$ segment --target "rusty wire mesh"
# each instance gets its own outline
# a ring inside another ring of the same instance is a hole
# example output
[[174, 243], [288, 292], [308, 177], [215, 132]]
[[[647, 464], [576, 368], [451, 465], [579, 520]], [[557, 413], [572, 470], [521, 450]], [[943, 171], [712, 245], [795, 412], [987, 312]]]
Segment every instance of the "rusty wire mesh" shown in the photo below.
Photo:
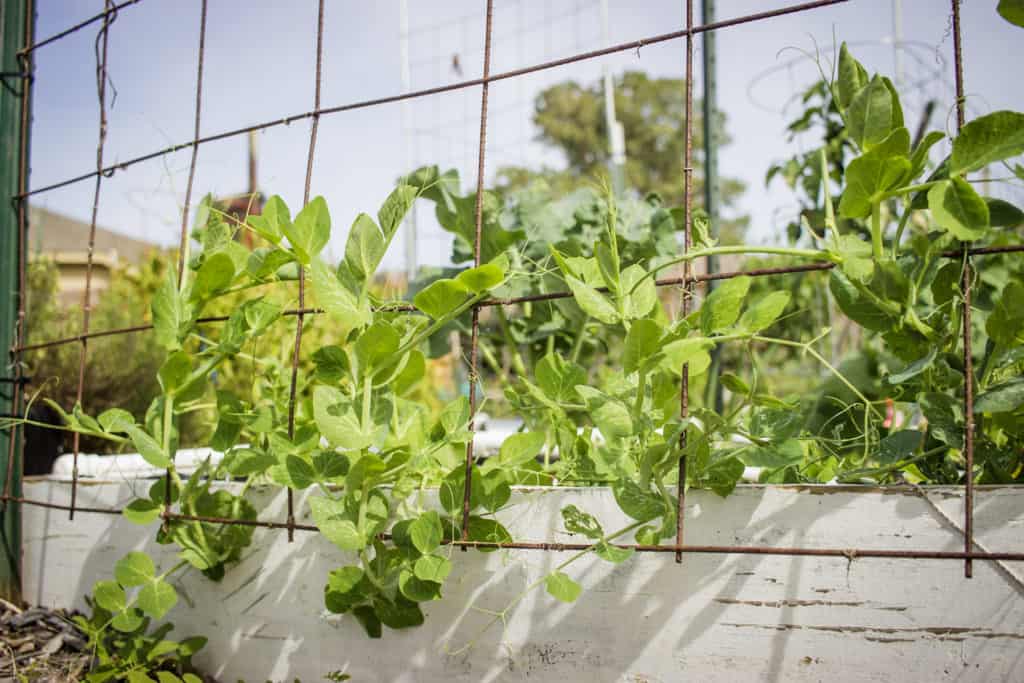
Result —
[[[488, 99], [490, 83], [681, 38], [685, 44], [685, 154], [681, 161], [684, 190], [684, 253], [690, 248], [692, 215], [693, 73], [694, 35], [843, 3], [850, 0], [816, 0], [700, 25], [693, 24], [693, 0], [685, 0], [685, 28], [494, 74], [490, 73], [494, 0], [486, 0], [483, 70], [481, 76], [446, 85], [322, 108], [321, 95], [325, 0], [318, 0], [313, 108], [287, 117], [203, 136], [201, 127], [207, 0], [201, 0], [193, 139], [104, 166], [104, 147], [107, 131], [106, 109], [107, 49], [108, 34], [120, 11], [142, 0], [106, 1], [103, 11], [50, 37], [32, 43], [32, 0], [26, 0], [25, 46], [18, 53], [22, 66], [23, 95], [18, 192], [10, 199], [17, 216], [19, 247], [23, 247], [27, 235], [27, 198], [91, 179], [95, 182], [81, 332], [74, 336], [25, 345], [25, 249], [19, 248], [20, 293], [15, 341], [10, 351], [14, 377], [7, 379], [13, 386], [14, 413], [21, 407], [25, 382], [19, 357], [25, 352], [72, 343], [81, 345], [77, 395], [82, 400], [89, 339], [107, 336], [143, 332], [153, 327], [147, 324], [104, 330], [90, 330], [92, 251], [102, 180], [139, 163], [190, 148], [191, 156], [181, 228], [178, 270], [180, 281], [188, 236], [187, 223], [199, 148], [205, 144], [307, 119], [311, 121], [303, 204], [308, 203], [319, 121], [322, 116], [479, 86], [481, 93], [475, 215], [474, 265], [480, 265], [483, 191], [487, 145]], [[28, 154], [30, 106], [34, 52], [98, 22], [101, 26], [96, 37], [96, 72], [100, 119], [95, 170], [38, 188], [28, 188]], [[859, 558], [945, 559], [964, 560], [966, 577], [972, 575], [972, 560], [1024, 560], [1024, 553], [976, 551], [973, 537], [974, 489], [973, 477], [974, 431], [970, 330], [973, 256], [1024, 251], [1021, 245], [984, 248], [964, 248], [943, 253], [944, 257], [964, 260], [963, 280], [964, 450], [967, 475], [965, 479], [964, 546], [962, 551], [754, 546], [696, 545], [685, 544], [685, 487], [679, 486], [676, 539], [672, 545], [615, 544], [641, 552], [674, 553], [678, 563], [686, 553], [741, 554]], [[468, 540], [468, 528], [474, 447], [472, 438], [466, 447], [461, 539], [444, 542], [467, 549], [484, 547], [550, 551], [587, 550], [592, 544], [533, 541], [494, 542]], [[656, 280], [656, 286], [683, 287], [682, 311], [685, 316], [696, 285], [741, 276], [764, 276], [830, 270], [835, 264], [823, 262], [780, 267], [694, 275], [687, 260], [682, 276]], [[569, 291], [481, 301], [472, 307], [471, 343], [468, 358], [471, 431], [477, 406], [477, 358], [480, 309], [572, 297]], [[121, 514], [121, 509], [78, 506], [78, 434], [74, 440], [74, 466], [70, 506], [11, 495], [17, 424], [9, 440], [6, 485], [0, 500], [61, 510], [101, 514]], [[174, 513], [166, 503], [162, 513], [163, 521], [180, 520], [287, 530], [290, 541], [295, 531], [319, 531], [315, 526], [295, 522], [293, 490], [288, 488], [286, 521], [219, 518]], [[297, 376], [304, 317], [322, 312], [305, 306], [304, 278], [299, 274], [299, 306], [283, 313], [297, 318], [291, 365], [288, 424], [289, 436], [294, 431]], [[959, 0], [950, 0], [955, 74], [957, 129], [964, 125], [964, 93]], [[689, 408], [688, 366], [683, 366], [680, 396], [680, 415], [686, 418]], [[679, 457], [679, 482], [686, 481], [686, 456]], [[226, 315], [199, 318], [203, 324], [227, 321]], [[416, 310], [410, 305], [389, 307], [393, 310]], [[169, 493], [170, 476], [165, 477]]]

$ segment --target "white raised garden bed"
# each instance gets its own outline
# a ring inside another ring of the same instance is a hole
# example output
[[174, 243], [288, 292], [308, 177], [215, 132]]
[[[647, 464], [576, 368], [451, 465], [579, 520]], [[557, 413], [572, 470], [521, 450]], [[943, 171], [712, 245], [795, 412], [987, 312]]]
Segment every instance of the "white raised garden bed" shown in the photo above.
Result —
[[[504, 551], [488, 554], [452, 549], [455, 571], [442, 601], [425, 604], [426, 625], [370, 641], [352, 618], [324, 614], [322, 595], [326, 574], [343, 562], [343, 555], [318, 534], [298, 532], [290, 545], [285, 532], [260, 529], [243, 559], [220, 584], [190, 572], [179, 583], [183, 599], [169, 615], [178, 637], [201, 634], [210, 638], [197, 663], [224, 681], [320, 681], [328, 671], [345, 671], [356, 681], [651, 681], [942, 681], [1024, 680], [1024, 563], [975, 562], [973, 580], [964, 579], [961, 561], [823, 558], [743, 555], [687, 555], [680, 566], [671, 554], [644, 554], [616, 567], [589, 556], [565, 570], [585, 586], [576, 604], [560, 604], [541, 590], [531, 593], [507, 614], [506, 626], [481, 630], [492, 617], [474, 609], [502, 610], [527, 585], [568, 556], [560, 552]], [[688, 495], [687, 542], [697, 544], [961, 550], [962, 491], [949, 488], [927, 489], [927, 500], [916, 491], [844, 487], [741, 487], [727, 500], [703, 491]], [[152, 533], [115, 516], [81, 513], [70, 523], [66, 511], [24, 506], [24, 598], [49, 606], [79, 606], [96, 579], [109, 578], [114, 563], [129, 550], [144, 548], [165, 567], [173, 562], [170, 547], [155, 544]], [[517, 539], [565, 541], [559, 509], [570, 502], [596, 514], [609, 529], [624, 521], [609, 491], [593, 489], [517, 490], [503, 520]], [[978, 488], [975, 525], [978, 542], [986, 550], [1024, 551], [1024, 488]], [[78, 504], [101, 507], [123, 505], [148, 482], [81, 482]], [[26, 497], [67, 504], [71, 494], [68, 482], [38, 480], [25, 482]], [[285, 491], [266, 489], [251, 492], [263, 519], [284, 520]]]

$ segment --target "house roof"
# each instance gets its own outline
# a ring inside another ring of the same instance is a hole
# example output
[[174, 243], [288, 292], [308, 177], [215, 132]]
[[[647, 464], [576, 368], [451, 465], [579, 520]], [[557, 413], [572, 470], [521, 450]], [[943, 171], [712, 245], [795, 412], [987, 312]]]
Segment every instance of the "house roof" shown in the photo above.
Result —
[[[29, 212], [28, 241], [28, 251], [30, 256], [41, 253], [69, 255], [79, 252], [87, 254], [90, 228], [89, 223], [39, 207], [31, 206]], [[131, 264], [139, 264], [151, 250], [160, 249], [159, 245], [140, 239], [129, 237], [97, 225], [95, 234], [94, 253], [98, 254], [115, 252], [118, 259]]]

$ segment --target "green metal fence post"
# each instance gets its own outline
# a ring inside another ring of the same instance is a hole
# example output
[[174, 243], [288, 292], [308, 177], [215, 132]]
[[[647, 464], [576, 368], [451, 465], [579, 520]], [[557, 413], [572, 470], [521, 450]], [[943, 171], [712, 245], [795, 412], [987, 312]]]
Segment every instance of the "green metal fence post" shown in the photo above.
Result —
[[[19, 54], [20, 49], [32, 43], [34, 16], [34, 0], [8, 0], [0, 4], [0, 52], [2, 56], [2, 87], [0, 91], [0, 353], [4, 359], [0, 371], [0, 415], [17, 414], [21, 408], [24, 387], [19, 382], [21, 374], [16, 356], [10, 352], [19, 340], [22, 281], [19, 268], [27, 254], [22, 228], [26, 219], [27, 205], [13, 199], [26, 188], [28, 167], [28, 131], [30, 108], [32, 57]], [[20, 600], [21, 529], [19, 505], [4, 499], [0, 505], [0, 596], [12, 601]], [[21, 496], [20, 429], [13, 427], [0, 432], [0, 491], [11, 497]]]
[[[704, 197], [704, 208], [708, 216], [710, 236], [714, 238], [719, 237], [719, 190], [718, 171], [716, 105], [717, 94], [716, 69], [715, 31], [708, 31], [702, 34], [703, 46], [703, 95]], [[712, 364], [707, 373], [707, 381], [705, 399], [706, 406], [720, 412], [723, 407], [722, 387], [719, 381], [719, 375], [721, 368], [720, 347], [716, 346], [712, 351]], [[715, 22], [714, 0], [702, 0], [702, 20], [705, 25]], [[717, 257], [713, 255], [707, 257], [707, 273], [717, 272], [718, 266]], [[708, 294], [714, 289], [716, 281], [708, 281]]]

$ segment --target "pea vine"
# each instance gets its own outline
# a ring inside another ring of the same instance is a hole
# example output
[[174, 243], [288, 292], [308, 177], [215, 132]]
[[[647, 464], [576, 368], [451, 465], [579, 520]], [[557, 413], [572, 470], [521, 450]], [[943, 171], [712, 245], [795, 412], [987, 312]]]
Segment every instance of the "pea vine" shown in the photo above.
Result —
[[[373, 279], [400, 225], [416, 200], [433, 202], [440, 225], [455, 234], [454, 262], [471, 259], [477, 198], [460, 194], [458, 175], [424, 167], [404, 178], [376, 214], [355, 217], [337, 268], [322, 259], [333, 225], [326, 202], [318, 196], [293, 217], [283, 199], [271, 197], [260, 215], [234, 222], [203, 200], [192, 237], [200, 246], [180, 278], [172, 270], [152, 301], [154, 339], [166, 352], [156, 395], [142, 421], [117, 408], [91, 418], [78, 406], [63, 415], [66, 428], [128, 446], [168, 474], [124, 510], [129, 521], [158, 527], [157, 542], [176, 545], [180, 563], [159, 576], [146, 556], [135, 552], [117, 566], [117, 581], [97, 583], [92, 600], [105, 612], [97, 630], [135, 631], [143, 614], [158, 620], [177, 599], [167, 575], [192, 567], [217, 582], [253, 540], [253, 528], [215, 521], [258, 519], [246, 492], [257, 482], [308, 490], [308, 511], [321, 534], [339, 549], [340, 566], [325, 577], [324, 600], [328, 611], [353, 615], [371, 636], [424, 623], [423, 603], [439, 599], [452, 568], [451, 544], [464, 540], [489, 543], [491, 551], [514, 538], [496, 516], [510, 504], [513, 485], [607, 484], [630, 524], [612, 531], [576, 505], [562, 509], [565, 530], [591, 544], [533, 585], [564, 601], [575, 601], [582, 589], [564, 570], [587, 553], [617, 564], [633, 555], [614, 541], [659, 545], [676, 533], [677, 487], [699, 487], [727, 496], [751, 466], [761, 467], [762, 481], [1019, 481], [1024, 450], [1024, 317], [1022, 268], [1007, 257], [977, 284], [975, 405], [979, 422], [976, 470], [964, 472], [959, 345], [965, 261], [947, 255], [963, 246], [1020, 244], [1021, 211], [1006, 202], [978, 194], [976, 172], [1024, 153], [1024, 114], [1002, 110], [966, 123], [940, 164], [931, 165], [931, 153], [948, 135], [931, 131], [913, 145], [891, 80], [867, 73], [843, 45], [834, 77], [815, 89], [822, 104], [804, 121], [825, 120], [826, 144], [782, 169], [807, 194], [801, 243], [785, 246], [720, 245], [709, 237], [706, 217], [695, 213], [692, 249], [679, 256], [682, 211], [597, 190], [554, 201], [541, 186], [515, 196], [483, 194], [481, 263], [420, 284], [411, 306], [378, 294]], [[866, 350], [876, 348], [871, 373], [834, 359], [819, 345], [830, 329], [799, 340], [778, 333], [801, 302], [746, 275], [724, 281], [687, 316], [671, 319], [654, 281], [669, 268], [717, 253], [833, 263], [828, 286], [841, 314], [864, 330]], [[567, 290], [573, 297], [523, 304], [515, 321], [498, 308], [483, 316], [482, 359], [526, 429], [505, 439], [498, 454], [472, 463], [467, 522], [464, 530], [465, 447], [473, 438], [470, 402], [461, 396], [437, 408], [418, 392], [438, 343], [466, 326], [471, 309], [483, 300]], [[337, 340], [314, 350], [299, 376], [296, 404], [291, 404], [290, 367], [246, 351], [287, 317], [269, 290], [293, 288], [302, 273]], [[689, 417], [680, 417], [681, 372], [700, 382], [717, 346], [745, 361], [721, 378], [729, 399], [721, 413], [697, 402]], [[186, 413], [213, 410], [217, 424], [209, 445], [225, 455], [184, 477], [175, 466], [179, 421]], [[815, 388], [800, 395], [774, 395], [759, 359], [775, 352], [811, 359]], [[216, 373], [241, 358], [255, 368], [249, 394], [219, 387]], [[217, 333], [199, 321], [217, 302], [236, 301]], [[894, 403], [919, 419], [900, 430], [888, 413]], [[239, 230], [252, 231], [262, 246], [248, 250], [234, 237]], [[213, 486], [225, 477], [242, 480], [240, 487]], [[686, 482], [677, 481], [681, 457], [687, 458]], [[614, 373], [599, 367], [610, 357], [618, 358]], [[132, 602], [124, 588], [141, 586]], [[1019, 181], [1024, 169], [1007, 166]]]

